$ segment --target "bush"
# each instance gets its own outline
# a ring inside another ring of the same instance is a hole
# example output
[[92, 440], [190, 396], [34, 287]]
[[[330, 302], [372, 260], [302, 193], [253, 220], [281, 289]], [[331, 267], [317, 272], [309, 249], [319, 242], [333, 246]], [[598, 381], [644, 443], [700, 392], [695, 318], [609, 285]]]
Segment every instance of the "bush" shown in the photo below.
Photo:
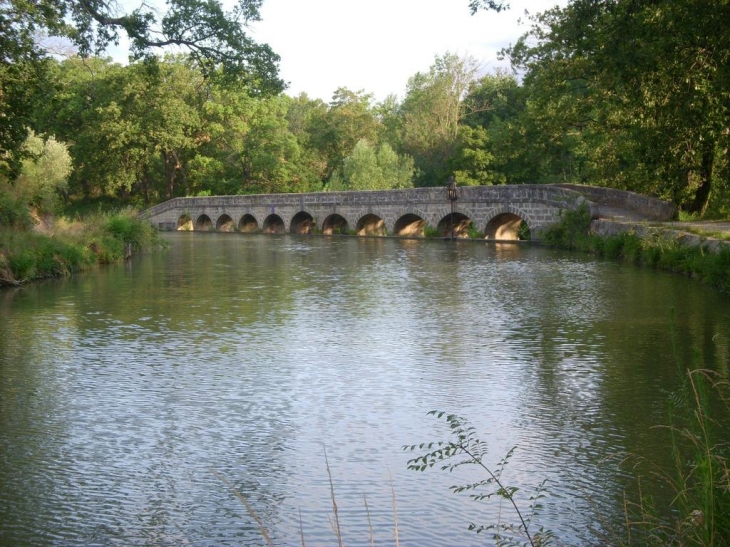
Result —
[[13, 195], [7, 188], [8, 183], [0, 183], [0, 227], [20, 229], [27, 229], [31, 228], [33, 224], [29, 208], [22, 199]]
[[103, 231], [113, 238], [122, 242], [123, 246], [131, 246], [133, 250], [137, 251], [154, 246], [158, 243], [158, 233], [148, 222], [142, 221], [136, 217], [135, 211], [125, 210], [108, 217], [104, 226]]
[[581, 205], [578, 209], [567, 211], [565, 210], [561, 212], [561, 221], [547, 229], [543, 234], [543, 239], [548, 245], [568, 250], [589, 250], [590, 246], [590, 233], [591, 217], [590, 212], [585, 205]]
[[19, 281], [23, 281], [31, 279], [35, 277], [37, 272], [36, 265], [36, 258], [34, 254], [31, 250], [24, 250], [17, 253], [10, 255], [8, 261], [9, 267], [14, 279]]
[[139, 220], [133, 211], [126, 210], [117, 213], [92, 215], [83, 222], [66, 223], [58, 222], [57, 233], [49, 237], [29, 231], [14, 229], [0, 230], [0, 284], [19, 284], [36, 278], [67, 275], [84, 270], [96, 264], [110, 264], [127, 258], [130, 252], [152, 248], [159, 244], [158, 232], [149, 223]]

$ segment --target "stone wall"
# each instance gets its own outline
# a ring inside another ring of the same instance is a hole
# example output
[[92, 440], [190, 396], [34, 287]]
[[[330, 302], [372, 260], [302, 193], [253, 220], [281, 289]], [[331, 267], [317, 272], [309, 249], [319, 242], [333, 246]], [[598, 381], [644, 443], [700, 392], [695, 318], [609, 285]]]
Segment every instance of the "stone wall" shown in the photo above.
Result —
[[730, 250], [730, 241], [707, 237], [664, 226], [653, 226], [648, 224], [630, 223], [605, 220], [594, 220], [591, 224], [591, 230], [594, 234], [606, 237], [617, 236], [626, 233], [634, 233], [641, 238], [655, 241], [660, 240], [677, 243], [684, 246], [701, 247], [710, 252], [719, 252], [723, 250]]
[[590, 203], [621, 209], [635, 213], [637, 217], [649, 220], [675, 220], [678, 215], [677, 207], [673, 204], [659, 199], [646, 196], [634, 192], [601, 187], [596, 187], [573, 184], [559, 184], [558, 187], [580, 192]]

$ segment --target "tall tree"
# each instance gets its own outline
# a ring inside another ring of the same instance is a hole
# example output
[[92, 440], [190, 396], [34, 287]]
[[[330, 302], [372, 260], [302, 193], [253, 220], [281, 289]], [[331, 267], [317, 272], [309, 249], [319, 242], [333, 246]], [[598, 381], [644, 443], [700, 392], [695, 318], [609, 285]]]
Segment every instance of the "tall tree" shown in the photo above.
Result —
[[351, 152], [359, 141], [363, 139], [373, 143], [377, 141], [379, 129], [379, 122], [372, 106], [372, 96], [361, 91], [355, 92], [345, 88], [339, 88], [335, 92], [327, 110], [316, 112], [310, 122], [310, 142], [327, 160], [326, 179], [337, 169], [341, 167], [344, 160]]
[[405, 156], [398, 156], [388, 143], [381, 144], [377, 150], [365, 140], [360, 140], [355, 146], [351, 154], [345, 158], [341, 169], [336, 170], [330, 180], [329, 190], [380, 190], [412, 187], [412, 182], [414, 170], [412, 158]]
[[470, 86], [478, 74], [479, 68], [475, 60], [470, 57], [461, 57], [448, 53], [442, 56], [437, 56], [428, 73], [418, 73], [409, 79], [406, 96], [400, 108], [401, 118], [401, 149], [413, 157], [419, 173], [417, 186], [431, 186], [444, 184], [449, 174], [448, 162], [455, 150], [459, 125], [464, 115], [464, 105], [463, 101]]
[[222, 69], [225, 74], [244, 80], [251, 89], [267, 92], [282, 91], [283, 83], [279, 78], [277, 64], [280, 58], [265, 44], [257, 44], [245, 31], [249, 23], [260, 20], [259, 9], [263, 0], [237, 0], [230, 11], [225, 11], [219, 0], [167, 0], [165, 11], [161, 13], [155, 6], [142, 1], [138, 7], [125, 11], [122, 5], [110, 0], [40, 0], [36, 2], [21, 0], [3, 0], [0, 6], [0, 19], [6, 24], [0, 27], [0, 43], [7, 41], [21, 49], [38, 48], [35, 44], [31, 44], [34, 33], [40, 32], [69, 39], [77, 46], [81, 57], [101, 54], [109, 45], [118, 43], [121, 33], [129, 37], [133, 58], [139, 59], [153, 55], [155, 50], [169, 46], [184, 47], [207, 75]]
[[46, 53], [36, 38], [40, 34], [67, 38], [76, 46], [81, 57], [101, 54], [111, 44], [118, 44], [121, 34], [129, 37], [133, 59], [151, 58], [161, 48], [172, 46], [186, 48], [191, 58], [205, 74], [245, 83], [252, 93], [276, 94], [285, 87], [278, 75], [278, 57], [267, 44], [257, 44], [246, 32], [247, 24], [260, 18], [259, 9], [263, 0], [237, 0], [230, 12], [225, 11], [219, 0], [167, 0], [167, 10], [162, 14], [152, 5], [144, 1], [137, 7], [124, 12], [122, 4], [108, 0], [0, 0], [0, 170], [11, 176], [17, 175], [21, 159], [22, 147], [35, 105], [35, 97], [46, 68], [44, 61]]
[[583, 141], [588, 175], [610, 184], [612, 180], [624, 180], [638, 190], [672, 198], [685, 209], [702, 214], [707, 208], [714, 188], [727, 189], [730, 172], [727, 167], [730, 144], [730, 37], [726, 23], [730, 18], [730, 4], [725, 0], [656, 0], [652, 2], [575, 0], [564, 8], [557, 8], [536, 16], [532, 30], [508, 51], [514, 65], [526, 72], [525, 83], [546, 127], [550, 127], [554, 135], [577, 133]]

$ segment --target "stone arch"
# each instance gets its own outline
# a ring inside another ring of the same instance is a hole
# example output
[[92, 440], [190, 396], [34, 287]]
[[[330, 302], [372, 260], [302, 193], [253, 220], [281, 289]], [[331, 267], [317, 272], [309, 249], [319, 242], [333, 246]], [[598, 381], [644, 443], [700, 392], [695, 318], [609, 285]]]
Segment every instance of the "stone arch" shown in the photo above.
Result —
[[395, 236], [412, 237], [423, 237], [425, 234], [426, 221], [420, 215], [413, 213], [406, 213], [399, 218], [395, 223], [393, 232]]
[[263, 228], [263, 232], [267, 234], [282, 234], [286, 232], [284, 222], [281, 217], [276, 214], [271, 214], [264, 219]]
[[189, 214], [185, 213], [178, 218], [177, 223], [177, 231], [194, 231], [194, 225], [192, 219]]
[[512, 207], [506, 207], [493, 212], [488, 221], [485, 228], [486, 239], [495, 240], [500, 240], [515, 241], [520, 239], [521, 234], [524, 234], [525, 226], [528, 234], [529, 232], [531, 223], [528, 215], [516, 208]]
[[453, 216], [450, 212], [439, 221], [437, 228], [440, 237], [450, 237], [452, 232], [452, 224], [453, 226], [453, 233], [455, 238], [469, 238], [471, 234], [475, 231], [472, 219], [462, 213], [454, 211]]
[[258, 223], [254, 216], [250, 214], [244, 214], [239, 221], [238, 226], [238, 230], [243, 233], [253, 233], [258, 231], [259, 229]]
[[194, 231], [213, 231], [213, 225], [212, 221], [209, 216], [205, 214], [201, 214], [196, 221]]
[[388, 234], [385, 226], [385, 221], [379, 216], [372, 213], [368, 213], [359, 219], [356, 228], [356, 234], [359, 236], [384, 236]]
[[233, 220], [229, 215], [225, 213], [220, 216], [216, 222], [216, 231], [221, 232], [235, 232], [235, 226]]
[[290, 224], [290, 233], [295, 234], [311, 234], [315, 232], [316, 228], [316, 223], [312, 215], [305, 211], [300, 211], [292, 217]]
[[334, 213], [325, 218], [322, 227], [322, 232], [324, 235], [343, 234], [347, 234], [349, 230], [349, 225], [346, 219], [342, 216], [336, 213]]

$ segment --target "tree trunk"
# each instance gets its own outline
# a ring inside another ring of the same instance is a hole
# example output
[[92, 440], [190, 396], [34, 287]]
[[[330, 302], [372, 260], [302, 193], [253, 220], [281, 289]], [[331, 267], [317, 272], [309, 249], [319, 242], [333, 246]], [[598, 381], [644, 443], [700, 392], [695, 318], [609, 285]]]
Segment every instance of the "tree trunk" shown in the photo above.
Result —
[[715, 155], [715, 147], [713, 141], [705, 141], [702, 151], [701, 165], [699, 175], [699, 185], [695, 193], [694, 199], [690, 206], [690, 212], [698, 213], [702, 217], [705, 213], [708, 206], [712, 188], [712, 178]]

